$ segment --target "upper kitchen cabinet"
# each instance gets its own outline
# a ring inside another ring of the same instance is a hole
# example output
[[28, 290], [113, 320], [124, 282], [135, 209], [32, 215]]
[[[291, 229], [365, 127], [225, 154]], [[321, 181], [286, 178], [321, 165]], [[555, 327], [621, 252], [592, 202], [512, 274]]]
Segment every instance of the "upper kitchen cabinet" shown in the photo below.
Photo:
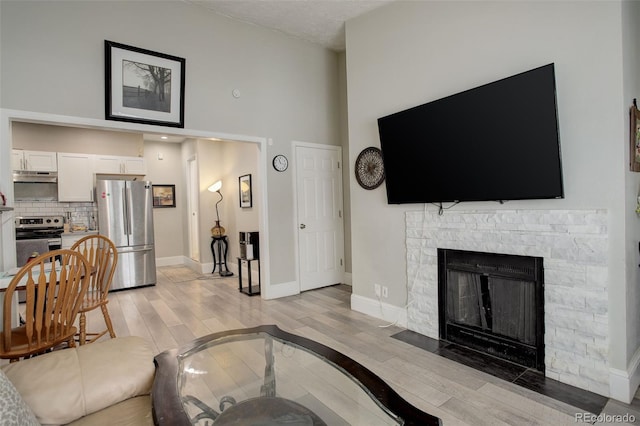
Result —
[[118, 174], [141, 175], [146, 175], [146, 164], [143, 157], [130, 157], [122, 156], [100, 155], [95, 155], [95, 173], [104, 174]]
[[33, 151], [14, 149], [12, 152], [12, 170], [37, 171], [45, 172], [58, 170], [56, 152]]
[[89, 154], [73, 153], [57, 153], [59, 169], [58, 174], [58, 201], [63, 202], [93, 202], [93, 192], [94, 175], [93, 177], [94, 156]]

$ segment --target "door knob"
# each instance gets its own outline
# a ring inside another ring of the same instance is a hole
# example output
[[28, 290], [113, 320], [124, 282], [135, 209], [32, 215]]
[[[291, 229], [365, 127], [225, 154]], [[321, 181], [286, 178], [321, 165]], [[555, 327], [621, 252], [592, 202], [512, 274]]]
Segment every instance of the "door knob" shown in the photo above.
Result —
[[306, 225], [304, 224], [300, 224], [299, 228], [301, 229], [305, 229], [306, 227]]

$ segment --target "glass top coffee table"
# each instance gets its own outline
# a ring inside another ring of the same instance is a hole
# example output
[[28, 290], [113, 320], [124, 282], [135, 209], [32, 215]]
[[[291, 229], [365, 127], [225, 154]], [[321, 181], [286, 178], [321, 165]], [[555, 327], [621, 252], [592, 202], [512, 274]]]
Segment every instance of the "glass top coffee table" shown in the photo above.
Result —
[[422, 411], [409, 404], [375, 374], [345, 355], [314, 341], [282, 331], [275, 324], [217, 333], [200, 338], [181, 348], [163, 352], [155, 358], [157, 370], [152, 392], [154, 422], [159, 425], [340, 425], [441, 425], [440, 419]]

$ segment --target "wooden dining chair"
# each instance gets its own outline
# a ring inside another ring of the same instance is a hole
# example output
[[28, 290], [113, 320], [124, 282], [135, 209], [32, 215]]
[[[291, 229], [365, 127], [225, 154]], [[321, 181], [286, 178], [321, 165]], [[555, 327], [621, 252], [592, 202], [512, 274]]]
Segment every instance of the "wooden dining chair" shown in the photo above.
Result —
[[[113, 242], [108, 238], [102, 235], [90, 235], [82, 238], [72, 245], [71, 249], [80, 252], [94, 269], [95, 273], [91, 276], [89, 288], [84, 298], [80, 311], [78, 339], [80, 346], [95, 341], [108, 332], [111, 338], [116, 337], [107, 307], [109, 290], [112, 282], [118, 259], [118, 252]], [[87, 332], [86, 313], [99, 307], [101, 309], [106, 328], [99, 332]], [[86, 336], [92, 336], [89, 341]]]
[[[78, 332], [74, 324], [89, 284], [91, 265], [79, 252], [66, 249], [49, 251], [33, 259], [20, 269], [9, 284], [6, 290], [3, 305], [3, 326], [0, 335], [0, 357], [14, 362], [20, 359], [43, 353], [65, 342], [71, 347], [75, 346], [74, 336]], [[26, 289], [26, 300], [22, 316], [24, 324], [13, 328], [11, 319], [17, 314], [13, 311], [13, 298], [16, 290]]]

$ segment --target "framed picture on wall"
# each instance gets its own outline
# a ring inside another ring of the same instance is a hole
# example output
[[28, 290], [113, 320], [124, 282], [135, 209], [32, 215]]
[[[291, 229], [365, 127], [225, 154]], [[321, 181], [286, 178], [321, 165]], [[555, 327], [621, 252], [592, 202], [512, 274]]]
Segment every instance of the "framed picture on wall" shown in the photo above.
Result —
[[105, 119], [110, 120], [124, 121], [184, 128], [184, 120], [185, 59], [165, 54], [105, 40]]
[[633, 104], [630, 109], [630, 170], [636, 172], [640, 171], [640, 111], [637, 106], [637, 100], [633, 99]]
[[165, 208], [176, 207], [175, 190], [175, 185], [156, 185], [152, 185], [153, 207], [156, 208]]
[[251, 178], [251, 174], [247, 174], [239, 177], [239, 193], [240, 207], [245, 208], [252, 207], [252, 193]]

